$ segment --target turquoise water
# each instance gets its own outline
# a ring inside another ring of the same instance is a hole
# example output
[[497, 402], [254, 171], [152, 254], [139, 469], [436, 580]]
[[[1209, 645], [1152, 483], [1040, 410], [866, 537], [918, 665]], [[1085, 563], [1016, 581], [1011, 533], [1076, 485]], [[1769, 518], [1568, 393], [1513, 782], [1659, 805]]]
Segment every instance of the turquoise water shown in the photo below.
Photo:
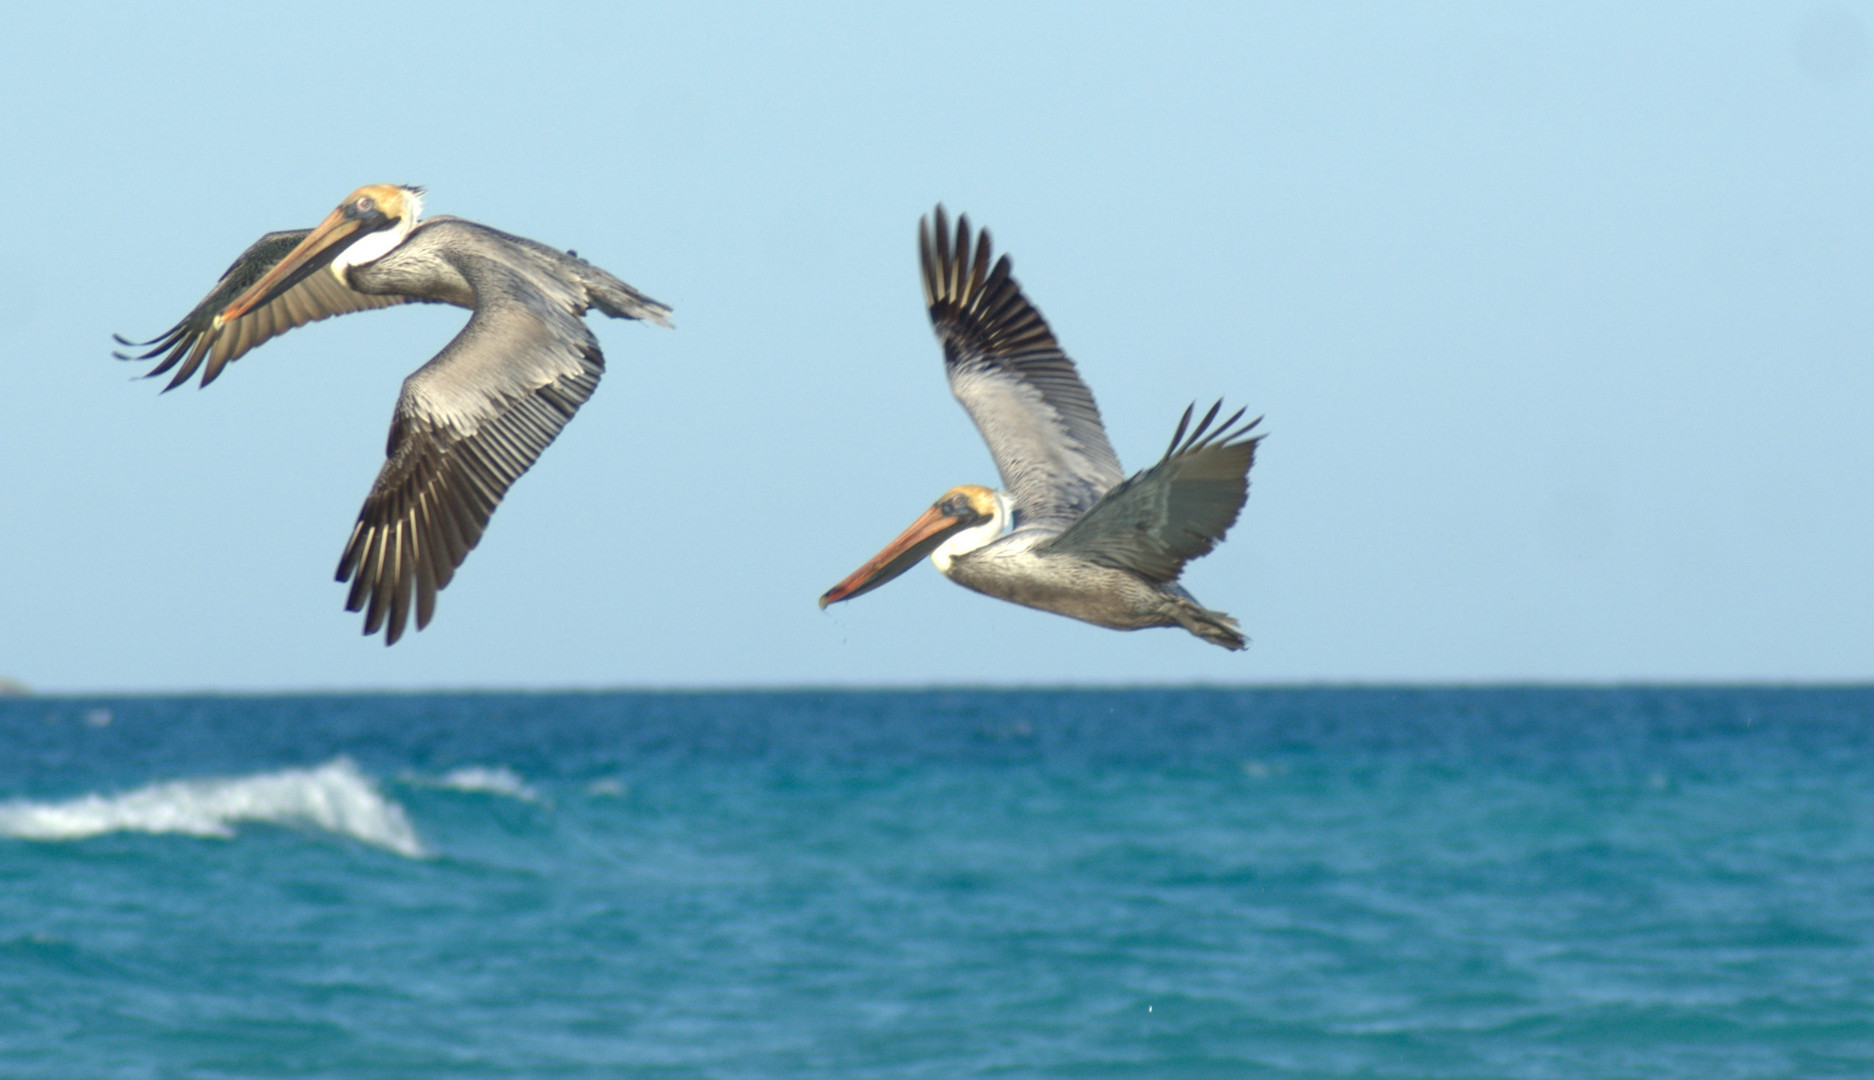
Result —
[[1809, 1077], [1874, 1076], [1874, 689], [1531, 689], [1526, 688], [227, 697], [0, 701], [0, 1077], [307, 1077]]

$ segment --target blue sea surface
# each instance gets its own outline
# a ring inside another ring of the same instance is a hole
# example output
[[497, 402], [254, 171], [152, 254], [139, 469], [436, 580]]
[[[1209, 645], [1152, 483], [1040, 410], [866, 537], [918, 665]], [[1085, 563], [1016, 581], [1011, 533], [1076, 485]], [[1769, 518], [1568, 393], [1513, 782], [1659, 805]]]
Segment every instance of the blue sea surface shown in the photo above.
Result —
[[0, 700], [0, 1075], [7, 1078], [1058, 1077], [1685, 1078], [1874, 1076], [1874, 688], [1363, 688], [289, 696]]

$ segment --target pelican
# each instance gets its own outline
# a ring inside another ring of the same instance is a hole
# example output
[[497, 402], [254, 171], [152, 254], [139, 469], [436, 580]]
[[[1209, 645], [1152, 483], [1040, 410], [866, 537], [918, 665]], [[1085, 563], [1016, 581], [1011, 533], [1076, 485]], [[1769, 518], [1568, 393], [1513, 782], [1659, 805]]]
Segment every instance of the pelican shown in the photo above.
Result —
[[1181, 626], [1204, 640], [1235, 651], [1247, 644], [1235, 618], [1200, 605], [1177, 581], [1184, 564], [1209, 552], [1239, 516], [1260, 435], [1247, 437], [1261, 418], [1239, 425], [1244, 409], [1217, 424], [1221, 400], [1192, 426], [1193, 408], [1187, 408], [1161, 461], [1125, 479], [1090, 390], [1014, 277], [1006, 254], [991, 265], [991, 239], [986, 229], [973, 238], [967, 216], [959, 216], [953, 244], [942, 205], [936, 207], [934, 231], [920, 218], [919, 243], [925, 304], [943, 352], [951, 389], [987, 442], [1005, 490], [965, 484], [951, 489], [886, 548], [821, 597], [820, 607], [865, 594], [905, 572], [927, 555], [945, 577], [979, 593], [1114, 629]]
[[400, 640], [413, 604], [419, 631], [432, 620], [436, 597], [480, 538], [497, 504], [594, 391], [605, 365], [596, 339], [582, 317], [591, 306], [613, 317], [668, 325], [669, 308], [572, 253], [446, 215], [420, 222], [423, 189], [382, 183], [356, 189], [315, 228], [267, 233], [238, 257], [203, 301], [173, 327], [150, 341], [117, 343], [146, 351], [118, 359], [159, 361], [150, 378], [177, 369], [164, 390], [174, 389], [200, 369], [202, 387], [214, 381], [228, 364], [277, 334], [335, 315], [417, 301], [447, 303], [472, 310], [467, 324], [443, 350], [404, 380], [391, 423], [385, 462], [367, 498], [338, 565], [337, 581], [352, 581], [345, 609], [365, 612], [364, 634], [384, 631], [386, 645]]

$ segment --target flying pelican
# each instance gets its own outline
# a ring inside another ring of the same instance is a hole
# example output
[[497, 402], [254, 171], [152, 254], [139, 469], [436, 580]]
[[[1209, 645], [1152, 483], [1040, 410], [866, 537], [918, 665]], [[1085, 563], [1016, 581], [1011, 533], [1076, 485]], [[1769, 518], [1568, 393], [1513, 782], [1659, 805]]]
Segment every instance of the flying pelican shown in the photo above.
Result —
[[820, 598], [821, 607], [876, 589], [928, 556], [943, 575], [976, 592], [1114, 629], [1179, 626], [1212, 643], [1237, 651], [1246, 645], [1235, 618], [1202, 606], [1176, 581], [1185, 563], [1209, 552], [1235, 521], [1247, 496], [1247, 475], [1261, 436], [1245, 438], [1261, 419], [1238, 426], [1243, 409], [1217, 425], [1221, 401], [1191, 427], [1193, 408], [1186, 409], [1164, 457], [1150, 468], [1125, 479], [1090, 391], [1012, 275], [1006, 254], [991, 265], [991, 240], [985, 229], [973, 241], [967, 216], [959, 216], [953, 246], [942, 205], [936, 207], [934, 231], [920, 218], [919, 243], [925, 300], [953, 392], [986, 440], [1006, 490], [964, 484], [947, 492], [896, 540]]
[[444, 349], [405, 380], [391, 421], [386, 460], [365, 502], [338, 566], [337, 581], [352, 581], [345, 609], [365, 612], [364, 634], [385, 630], [386, 645], [400, 639], [414, 599], [417, 629], [430, 623], [437, 595], [477, 543], [499, 501], [592, 394], [604, 369], [598, 342], [582, 317], [591, 306], [611, 316], [668, 325], [669, 308], [581, 258], [472, 222], [444, 215], [420, 223], [422, 188], [384, 184], [360, 187], [313, 229], [270, 232], [244, 251], [200, 304], [164, 334], [143, 343], [116, 337], [120, 345], [148, 350], [123, 360], [161, 359], [149, 377], [178, 369], [164, 390], [173, 389], [202, 369], [202, 387], [215, 380], [227, 365], [275, 335], [329, 316], [415, 301], [447, 303], [472, 310], [467, 324]]

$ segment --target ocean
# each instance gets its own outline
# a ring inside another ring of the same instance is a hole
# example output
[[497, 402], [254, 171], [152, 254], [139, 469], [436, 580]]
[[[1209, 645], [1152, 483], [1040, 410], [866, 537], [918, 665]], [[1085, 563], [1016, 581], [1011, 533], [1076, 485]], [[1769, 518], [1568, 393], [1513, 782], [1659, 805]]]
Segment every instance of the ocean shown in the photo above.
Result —
[[0, 1078], [892, 1078], [1047, 1077], [1675, 1078], [1874, 1077], [1874, 687], [1352, 688], [983, 690], [25, 698], [0, 701]]

